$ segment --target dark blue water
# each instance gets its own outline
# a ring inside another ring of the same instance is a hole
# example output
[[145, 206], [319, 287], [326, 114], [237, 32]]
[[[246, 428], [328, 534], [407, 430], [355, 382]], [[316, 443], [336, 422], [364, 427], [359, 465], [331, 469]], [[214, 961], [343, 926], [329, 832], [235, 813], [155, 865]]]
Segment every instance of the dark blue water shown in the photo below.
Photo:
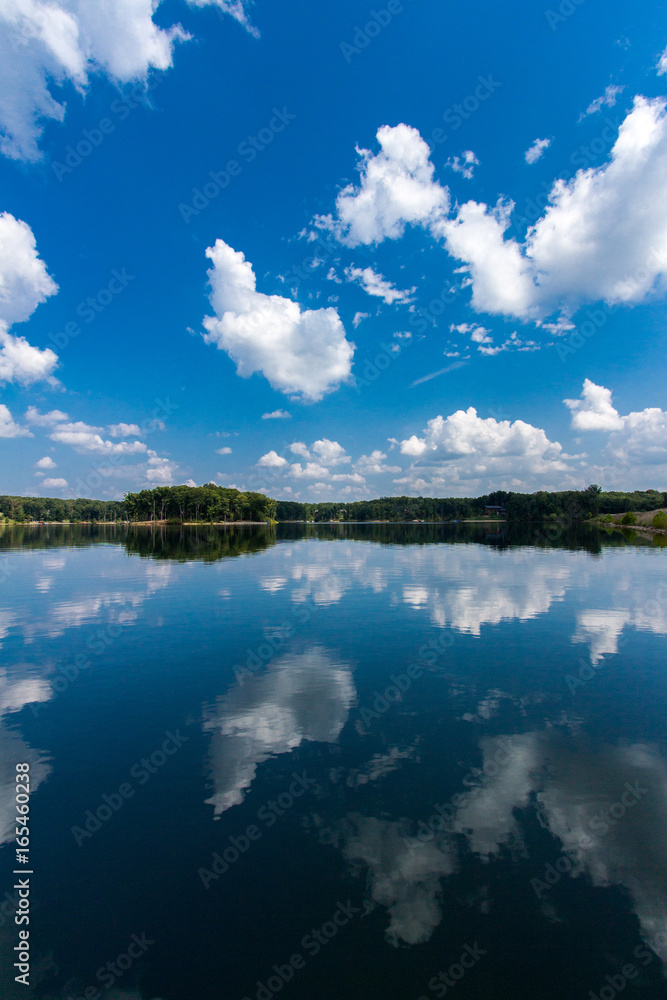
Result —
[[[132, 529], [55, 527], [5, 529], [0, 542], [0, 759], [1, 997], [143, 1000], [339, 1000], [340, 996], [389, 1000], [576, 1000], [667, 997], [667, 553], [648, 538], [535, 525], [493, 533], [487, 526], [282, 526], [271, 528]], [[15, 767], [30, 764], [30, 985], [15, 984]]]

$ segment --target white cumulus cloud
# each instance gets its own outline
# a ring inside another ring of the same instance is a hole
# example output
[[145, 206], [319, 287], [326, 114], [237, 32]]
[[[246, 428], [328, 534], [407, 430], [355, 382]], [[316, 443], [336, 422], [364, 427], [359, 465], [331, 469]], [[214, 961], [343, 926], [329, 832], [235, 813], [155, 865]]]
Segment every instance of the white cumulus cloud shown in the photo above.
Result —
[[279, 456], [275, 450], [272, 450], [260, 457], [257, 463], [258, 466], [268, 468], [284, 468], [289, 464], [287, 460], [281, 456]]
[[315, 479], [321, 479], [329, 476], [329, 470], [316, 462], [307, 462], [305, 466], [302, 466], [301, 463], [295, 463], [290, 466], [290, 473], [294, 478]]
[[49, 427], [64, 421], [69, 421], [68, 413], [55, 409], [46, 413], [41, 413], [35, 406], [29, 406], [25, 415], [25, 419], [32, 425], [45, 427]]
[[56, 468], [56, 464], [53, 459], [49, 456], [45, 456], [39, 460], [35, 464], [35, 468], [46, 470], [51, 470]]
[[[443, 242], [450, 255], [462, 264], [463, 286], [470, 285], [474, 310], [542, 323], [556, 315], [563, 323], [583, 304], [602, 300], [612, 305], [640, 303], [667, 290], [667, 99], [637, 96], [622, 123], [606, 164], [581, 170], [571, 180], [555, 179], [544, 214], [528, 231], [523, 242], [507, 236], [514, 204], [502, 196], [494, 206], [471, 200], [450, 210], [449, 191], [435, 179], [428, 146], [417, 130], [405, 124], [381, 127], [376, 134], [382, 151], [376, 154], [360, 149], [360, 184], [344, 187], [336, 199], [336, 214], [316, 217], [315, 223], [351, 247], [402, 237], [407, 225], [421, 226]], [[531, 163], [548, 140], [539, 139], [526, 154]], [[612, 102], [617, 92], [610, 88], [602, 100]]]
[[609, 431], [623, 429], [624, 421], [612, 404], [612, 395], [610, 390], [602, 386], [597, 385], [589, 379], [585, 379], [580, 400], [569, 399], [563, 400], [572, 413], [572, 428], [576, 430], [596, 430]]
[[[178, 472], [178, 466], [176, 462], [160, 456], [154, 450], [147, 450], [148, 458], [145, 470], [145, 481], [151, 486], [174, 485]], [[196, 485], [192, 480], [188, 485]]]
[[314, 442], [312, 446], [312, 451], [316, 453], [320, 460], [327, 465], [335, 465], [343, 463], [348, 463], [352, 460], [346, 453], [345, 449], [337, 442], [324, 438]]
[[364, 475], [372, 475], [384, 473], [396, 473], [401, 471], [400, 466], [392, 466], [384, 464], [384, 460], [387, 458], [387, 454], [377, 449], [372, 451], [370, 455], [362, 455], [357, 461], [354, 466], [355, 470]]
[[440, 415], [428, 421], [422, 436], [413, 435], [401, 442], [401, 453], [416, 460], [405, 477], [396, 481], [418, 489], [430, 486], [444, 489], [454, 483], [501, 477], [514, 477], [518, 483], [547, 475], [561, 476], [568, 470], [561, 444], [551, 441], [543, 430], [521, 420], [513, 421], [479, 417], [474, 406], [465, 411], [459, 410], [445, 418]]
[[667, 412], [657, 407], [652, 407], [639, 411], [631, 412], [624, 417], [622, 431], [611, 435], [609, 446], [609, 450], [614, 460], [621, 460], [627, 463], [646, 466], [667, 465]]
[[298, 303], [284, 297], [257, 292], [254, 270], [241, 252], [236, 252], [221, 239], [205, 251], [214, 264], [208, 272], [212, 292], [210, 298], [216, 316], [204, 318], [205, 341], [227, 352], [237, 366], [237, 373], [244, 378], [260, 371], [275, 389], [311, 401], [317, 401], [349, 379], [355, 345], [348, 341], [336, 308], [302, 310]]
[[262, 414], [261, 420], [276, 419], [291, 419], [291, 414], [283, 409], [277, 409], [277, 410], [269, 412]]
[[130, 442], [120, 441], [116, 443], [103, 439], [100, 433], [102, 428], [89, 425], [81, 421], [74, 422], [59, 422], [54, 426], [50, 435], [51, 440], [70, 446], [80, 453], [91, 452], [101, 454], [133, 454], [147, 452], [147, 446], [142, 442], [138, 441]]
[[[174, 45], [191, 37], [177, 24], [162, 29], [153, 19], [161, 0], [3, 0], [0, 4], [0, 151], [11, 158], [30, 162], [40, 158], [39, 141], [47, 121], [63, 121], [66, 105], [54, 87], [68, 86], [83, 95], [93, 75], [104, 75], [118, 86], [132, 82], [145, 83], [151, 70], [166, 70], [172, 66]], [[187, 0], [192, 7], [216, 6], [256, 34], [248, 19], [248, 0]]]
[[505, 237], [512, 203], [500, 202], [495, 209], [473, 202], [462, 205], [454, 219], [446, 220], [441, 227], [449, 252], [464, 263], [472, 284], [472, 304], [477, 310], [539, 321], [558, 311], [570, 316], [582, 303], [603, 300], [611, 304], [636, 304], [653, 294], [664, 292], [667, 269], [667, 121], [664, 99], [646, 99], [639, 96], [622, 124], [608, 164], [579, 171], [571, 181], [555, 181], [545, 213], [529, 231], [524, 245]]
[[17, 424], [13, 419], [9, 408], [4, 404], [0, 404], [0, 438], [33, 437], [28, 428], [23, 427]]
[[289, 448], [292, 453], [299, 455], [304, 458], [309, 459], [311, 458], [311, 454], [307, 446], [304, 442], [297, 441], [290, 444]]
[[606, 431], [610, 434], [606, 450], [613, 465], [611, 472], [622, 463], [628, 475], [628, 469], [634, 469], [642, 478], [651, 473], [655, 466], [667, 466], [667, 412], [658, 407], [648, 407], [641, 411], [633, 411], [623, 416], [613, 407], [611, 390], [586, 379], [583, 385], [581, 398], [577, 400], [567, 399], [563, 401], [572, 413], [572, 428], [581, 431]]
[[289, 446], [290, 451], [301, 458], [303, 462], [290, 462], [272, 450], [263, 455], [257, 462], [258, 467], [280, 470], [284, 477], [307, 480], [327, 480], [327, 483], [319, 482], [315, 483], [316, 488], [330, 488], [330, 483], [343, 483], [363, 485], [365, 481], [359, 468], [349, 472], [335, 471], [336, 467], [350, 464], [352, 460], [341, 443], [323, 437], [309, 445], [302, 441], [292, 442]]
[[336, 216], [318, 216], [314, 222], [320, 227], [331, 230], [340, 241], [350, 246], [378, 243], [387, 238], [395, 239], [403, 235], [406, 224], [428, 227], [449, 210], [449, 192], [434, 179], [434, 169], [429, 157], [430, 149], [416, 128], [404, 124], [393, 127], [384, 125], [375, 134], [382, 151], [374, 156], [369, 150], [358, 149], [361, 179], [359, 187], [349, 184], [339, 194], [336, 200]]
[[12, 325], [27, 320], [39, 304], [58, 291], [58, 287], [47, 272], [45, 264], [38, 255], [34, 234], [27, 224], [4, 211], [0, 216], [0, 381], [15, 382], [26, 385], [43, 380], [54, 382], [53, 373], [58, 361], [56, 354], [50, 349], [41, 350], [29, 344], [24, 337], [11, 335], [9, 330]]
[[[112, 437], [142, 436], [147, 432], [143, 429], [137, 423], [128, 423], [120, 422], [109, 426], [108, 430]], [[164, 421], [156, 420], [151, 422], [151, 426], [161, 429], [165, 428]]]
[[62, 478], [47, 478], [43, 480], [42, 484], [44, 487], [58, 489], [64, 489], [68, 487], [68, 483], [66, 479]]
[[441, 231], [445, 237], [448, 253], [464, 262], [472, 287], [472, 304], [476, 311], [511, 315], [529, 318], [537, 315], [534, 303], [535, 289], [529, 265], [516, 241], [505, 239], [504, 234], [509, 225], [512, 204], [500, 200], [493, 210], [487, 205], [470, 201], [461, 206], [454, 219], [443, 222]]

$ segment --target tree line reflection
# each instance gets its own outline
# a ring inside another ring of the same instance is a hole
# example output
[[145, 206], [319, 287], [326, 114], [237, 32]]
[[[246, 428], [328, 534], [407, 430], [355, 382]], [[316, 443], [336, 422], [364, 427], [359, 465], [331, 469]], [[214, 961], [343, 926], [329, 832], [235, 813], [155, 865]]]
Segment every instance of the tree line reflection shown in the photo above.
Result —
[[346, 540], [396, 546], [447, 544], [485, 545], [499, 549], [522, 547], [557, 548], [600, 554], [603, 548], [632, 545], [662, 547], [667, 540], [666, 536], [643, 534], [626, 530], [608, 530], [581, 523], [567, 525], [551, 523], [496, 524], [487, 522], [463, 523], [456, 524], [366, 523], [294, 523], [255, 525], [178, 525], [88, 524], [0, 525], [0, 550], [20, 548], [41, 549], [52, 547], [85, 547], [96, 544], [115, 544], [140, 557], [181, 561], [201, 560], [207, 562], [259, 552], [279, 543], [311, 539], [326, 541]]

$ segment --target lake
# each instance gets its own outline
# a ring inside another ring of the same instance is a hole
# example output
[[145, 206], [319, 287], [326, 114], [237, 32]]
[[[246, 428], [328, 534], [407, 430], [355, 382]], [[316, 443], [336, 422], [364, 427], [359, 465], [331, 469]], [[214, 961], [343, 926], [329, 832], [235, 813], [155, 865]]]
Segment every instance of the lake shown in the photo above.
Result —
[[[340, 996], [382, 1000], [592, 1000], [667, 998], [667, 552], [649, 537], [554, 525], [288, 525], [247, 527], [42, 526], [5, 528], [0, 538], [0, 756], [2, 760], [0, 926], [3, 997], [129, 1000], [340, 1000]], [[15, 984], [17, 883], [14, 804], [16, 764], [30, 767], [30, 985]]]

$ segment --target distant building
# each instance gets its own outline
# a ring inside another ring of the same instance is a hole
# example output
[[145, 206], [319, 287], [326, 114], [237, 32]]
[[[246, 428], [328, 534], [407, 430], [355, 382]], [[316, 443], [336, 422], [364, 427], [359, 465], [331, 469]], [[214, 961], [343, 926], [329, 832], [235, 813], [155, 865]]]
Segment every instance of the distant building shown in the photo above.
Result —
[[487, 505], [484, 509], [484, 515], [497, 516], [504, 516], [507, 514], [507, 510], [501, 506], [493, 505]]

